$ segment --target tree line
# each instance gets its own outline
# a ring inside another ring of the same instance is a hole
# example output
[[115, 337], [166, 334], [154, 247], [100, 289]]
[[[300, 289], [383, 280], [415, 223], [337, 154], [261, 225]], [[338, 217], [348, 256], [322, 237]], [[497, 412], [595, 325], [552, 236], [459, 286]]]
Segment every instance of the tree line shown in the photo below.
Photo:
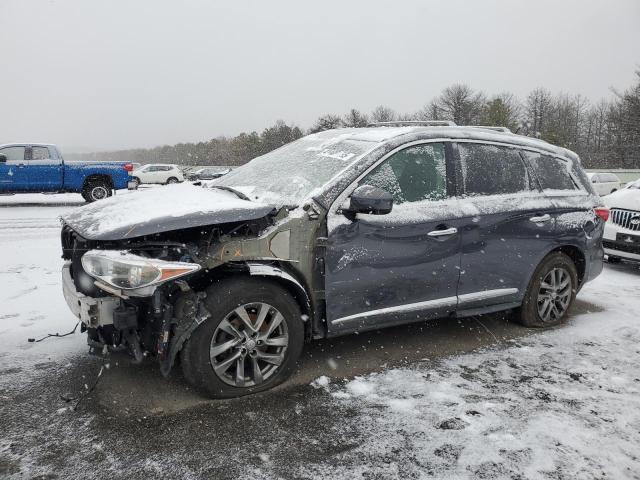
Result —
[[219, 165], [236, 166], [299, 138], [305, 134], [341, 127], [362, 127], [379, 122], [421, 120], [451, 120], [460, 125], [504, 126], [519, 134], [535, 137], [572, 150], [580, 155], [585, 166], [589, 168], [640, 168], [640, 69], [635, 85], [623, 91], [613, 91], [611, 98], [593, 103], [580, 94], [554, 93], [544, 88], [535, 88], [523, 100], [508, 92], [490, 95], [460, 83], [448, 87], [416, 112], [400, 113], [387, 106], [381, 105], [368, 114], [354, 108], [342, 115], [330, 113], [320, 116], [306, 133], [298, 126], [288, 124], [281, 120], [260, 132], [242, 133], [233, 137], [219, 137], [203, 142], [160, 146], [152, 149], [134, 149], [72, 156], [78, 159], [86, 159], [148, 163], [174, 163], [186, 165]]

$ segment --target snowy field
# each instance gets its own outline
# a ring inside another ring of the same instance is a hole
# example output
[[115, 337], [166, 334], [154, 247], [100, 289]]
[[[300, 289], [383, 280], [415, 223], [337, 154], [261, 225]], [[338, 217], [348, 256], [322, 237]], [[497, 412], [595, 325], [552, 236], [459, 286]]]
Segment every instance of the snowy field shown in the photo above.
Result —
[[[56, 413], [62, 405], [58, 395], [86, 383], [97, 362], [85, 356], [85, 338], [80, 334], [29, 344], [27, 338], [71, 330], [76, 323], [63, 300], [60, 287], [59, 215], [83, 203], [79, 195], [30, 195], [0, 198], [0, 300], [0, 406], [0, 478], [152, 478], [371, 478], [640, 479], [640, 270], [636, 264], [606, 265], [604, 273], [578, 295], [586, 307], [558, 328], [509, 339], [497, 332], [490, 346], [457, 355], [424, 358], [400, 368], [377, 367], [358, 377], [326, 367], [311, 384], [227, 402], [206, 402], [201, 406], [168, 413], [159, 411], [139, 416], [124, 414], [114, 400], [106, 401], [106, 385], [101, 384], [82, 410]], [[475, 322], [461, 322], [461, 336]], [[370, 355], [363, 346], [362, 357]]]

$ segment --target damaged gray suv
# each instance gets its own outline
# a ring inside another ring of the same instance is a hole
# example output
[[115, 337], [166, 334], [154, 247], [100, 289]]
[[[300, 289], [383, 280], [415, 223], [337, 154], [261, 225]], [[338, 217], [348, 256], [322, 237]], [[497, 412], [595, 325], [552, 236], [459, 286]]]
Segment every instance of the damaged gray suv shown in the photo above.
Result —
[[580, 288], [602, 271], [602, 233], [607, 214], [573, 152], [536, 140], [488, 127], [463, 127], [438, 122], [413, 125], [379, 125], [366, 128], [333, 130], [307, 136], [256, 159], [210, 183], [177, 185], [119, 196], [74, 210], [62, 219], [63, 293], [72, 312], [80, 319], [92, 350], [126, 351], [136, 363], [153, 357], [165, 376], [178, 361], [188, 382], [214, 397], [233, 397], [264, 390], [282, 382], [292, 373], [306, 341], [438, 317], [458, 317], [513, 309], [515, 319], [527, 326], [542, 327], [561, 323]]

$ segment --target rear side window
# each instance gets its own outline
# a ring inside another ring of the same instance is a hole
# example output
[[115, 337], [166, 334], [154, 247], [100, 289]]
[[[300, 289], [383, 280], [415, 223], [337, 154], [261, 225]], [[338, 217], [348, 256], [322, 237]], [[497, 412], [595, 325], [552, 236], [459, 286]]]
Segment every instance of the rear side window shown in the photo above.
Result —
[[530, 184], [526, 167], [518, 151], [512, 148], [491, 145], [468, 143], [459, 143], [458, 148], [461, 164], [463, 188], [464, 193], [469, 196], [511, 194], [530, 190]]
[[50, 158], [50, 156], [49, 151], [47, 147], [37, 146], [35, 146], [31, 148], [31, 159], [34, 160], [45, 160]]
[[570, 174], [570, 166], [566, 161], [553, 157], [548, 156], [533, 152], [524, 152], [530, 164], [534, 174], [540, 183], [543, 190], [576, 190], [577, 187]]

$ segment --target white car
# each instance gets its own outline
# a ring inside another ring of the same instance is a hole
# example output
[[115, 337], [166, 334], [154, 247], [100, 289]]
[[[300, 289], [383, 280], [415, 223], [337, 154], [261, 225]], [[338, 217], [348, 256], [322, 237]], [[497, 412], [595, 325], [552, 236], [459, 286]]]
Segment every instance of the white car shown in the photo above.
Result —
[[605, 229], [603, 241], [604, 250], [608, 257], [609, 261], [613, 263], [618, 261], [622, 258], [636, 260], [640, 260], [640, 180], [636, 180], [625, 188], [609, 195], [604, 199], [605, 203], [610, 210], [609, 218], [605, 225]]
[[167, 184], [178, 183], [184, 181], [184, 175], [177, 165], [167, 164], [147, 164], [138, 169], [135, 169], [131, 174], [133, 180], [139, 184]]
[[622, 185], [620, 178], [616, 175], [612, 173], [599, 173], [589, 172], [587, 174], [592, 184], [592, 186], [598, 195], [603, 196], [608, 195], [620, 189]]

